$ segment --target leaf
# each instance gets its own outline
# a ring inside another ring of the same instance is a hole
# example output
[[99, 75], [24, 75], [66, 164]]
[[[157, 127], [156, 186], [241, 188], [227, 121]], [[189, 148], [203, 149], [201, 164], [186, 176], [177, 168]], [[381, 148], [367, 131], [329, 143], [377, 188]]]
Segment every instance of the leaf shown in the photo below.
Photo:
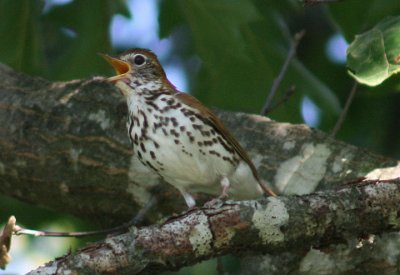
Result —
[[400, 17], [389, 17], [377, 24], [374, 28], [360, 35], [357, 35], [347, 50], [347, 67], [348, 65], [350, 75], [354, 77], [359, 82], [371, 86], [375, 86], [380, 84], [392, 75], [400, 71]]
[[[286, 13], [290, 7], [275, 2], [267, 3], [259, 1], [257, 6], [251, 1], [246, 0], [234, 1], [209, 1], [183, 1], [179, 2], [184, 17], [190, 28], [196, 49], [203, 63], [194, 88], [194, 94], [207, 105], [232, 110], [238, 110], [250, 112], [259, 112], [268, 93], [273, 80], [278, 74], [287, 54], [287, 49], [290, 44], [291, 35], [285, 24], [279, 9]], [[303, 122], [299, 108], [302, 97], [307, 94], [326, 112], [325, 116], [330, 118], [340, 111], [338, 99], [334, 93], [299, 62], [294, 62], [291, 66], [280, 89], [282, 93], [293, 84], [297, 86], [297, 93], [290, 100], [287, 108], [279, 108], [284, 111], [273, 113], [280, 115], [277, 119], [295, 122]]]
[[[50, 60], [53, 73], [51, 79], [64, 80], [75, 78], [83, 78], [95, 74], [107, 73], [111, 68], [99, 57], [97, 53], [109, 53], [111, 49], [109, 38], [109, 25], [113, 15], [116, 13], [129, 14], [123, 1], [105, 0], [95, 1], [93, 0], [76, 0], [71, 3], [63, 6], [56, 7], [47, 14], [45, 18], [47, 25], [52, 27], [53, 37], [57, 37], [54, 42], [53, 47], [54, 53], [52, 59]], [[68, 37], [65, 32], [66, 30], [72, 32], [72, 37]], [[95, 6], [96, 12], [92, 11]]]
[[16, 224], [16, 220], [14, 216], [10, 216], [7, 223], [4, 227], [0, 232], [0, 269], [5, 269], [6, 265], [11, 261], [11, 257], [8, 252], [10, 251], [12, 235], [14, 231]]
[[160, 14], [159, 15], [159, 34], [160, 38], [166, 38], [173, 30], [184, 22], [184, 18], [182, 16], [182, 12], [181, 14], [180, 9], [176, 8], [178, 3], [177, 4], [177, 0], [169, 0], [167, 1], [161, 1], [159, 5]]
[[200, 1], [194, 0], [179, 0], [180, 7], [191, 29], [193, 38], [196, 45], [197, 51], [207, 63], [215, 66], [223, 62], [224, 58], [233, 55], [239, 56], [243, 58], [246, 57], [246, 49], [241, 30], [243, 26], [260, 18], [260, 17], [252, 2], [247, 0], [219, 0], [221, 1], [209, 0]]
[[30, 74], [41, 74], [43, 71], [43, 67], [44, 49], [43, 51], [40, 17], [42, 10], [42, 1], [36, 0], [29, 1], [19, 0], [4, 0], [0, 2], [0, 35], [1, 39], [0, 48], [0, 61], [9, 65], [15, 69], [23, 71]]
[[360, 0], [348, 0], [335, 3], [329, 4], [329, 10], [332, 16], [335, 20], [334, 24], [339, 27], [348, 41], [352, 40], [355, 34], [362, 32], [371, 28], [381, 19], [388, 16], [397, 16], [400, 12], [400, 4], [399, 0], [370, 0], [366, 1]]

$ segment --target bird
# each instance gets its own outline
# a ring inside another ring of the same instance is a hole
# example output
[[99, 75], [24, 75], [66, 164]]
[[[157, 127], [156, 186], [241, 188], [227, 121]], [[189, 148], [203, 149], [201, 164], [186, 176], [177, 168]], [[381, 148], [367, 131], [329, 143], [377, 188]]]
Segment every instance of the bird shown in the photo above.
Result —
[[128, 110], [127, 128], [134, 155], [143, 166], [155, 173], [177, 189], [183, 197], [189, 209], [196, 207], [196, 202], [192, 194], [200, 192], [224, 198], [228, 197], [239, 200], [254, 199], [264, 194], [275, 196], [274, 192], [261, 180], [253, 163], [244, 149], [214, 113], [194, 97], [186, 93], [178, 91], [168, 79], [165, 72], [156, 55], [148, 49], [135, 48], [125, 51], [116, 58], [106, 54], [101, 54], [114, 69], [117, 75], [107, 78], [107, 81], [115, 85], [126, 99]]

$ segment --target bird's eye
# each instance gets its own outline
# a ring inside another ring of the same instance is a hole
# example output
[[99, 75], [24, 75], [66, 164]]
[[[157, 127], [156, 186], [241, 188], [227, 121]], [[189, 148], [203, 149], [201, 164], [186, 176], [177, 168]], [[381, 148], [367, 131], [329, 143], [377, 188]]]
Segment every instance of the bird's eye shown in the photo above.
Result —
[[141, 55], [142, 54], [138, 54], [134, 57], [134, 61], [135, 65], [136, 65], [140, 66], [144, 64], [146, 60], [145, 56]]

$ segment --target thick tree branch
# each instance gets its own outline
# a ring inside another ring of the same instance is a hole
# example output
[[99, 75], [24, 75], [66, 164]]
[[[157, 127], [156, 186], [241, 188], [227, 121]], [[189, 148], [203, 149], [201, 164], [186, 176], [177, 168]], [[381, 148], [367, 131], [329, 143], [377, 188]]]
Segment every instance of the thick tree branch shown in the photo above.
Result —
[[[114, 88], [99, 78], [89, 80], [54, 83], [20, 74], [5, 66], [0, 66], [0, 193], [55, 210], [65, 211], [107, 226], [127, 221], [147, 203], [153, 193], [159, 196], [160, 202], [157, 209], [147, 216], [149, 222], [158, 220], [158, 214], [168, 215], [176, 211], [185, 209], [184, 203], [174, 188], [166, 184], [157, 184], [158, 180], [150, 176], [145, 178], [146, 185], [138, 185], [138, 175], [133, 172], [133, 164], [126, 134], [125, 123], [126, 106], [122, 97]], [[397, 162], [329, 138], [325, 134], [303, 125], [292, 125], [285, 123], [278, 123], [256, 115], [217, 111], [220, 117], [248, 151], [259, 171], [262, 178], [270, 183], [282, 194], [305, 194], [337, 185], [366, 175], [372, 171], [385, 167], [397, 170]]]
[[[161, 184], [149, 175], [145, 179], [146, 185], [139, 185], [139, 175], [133, 172], [134, 163], [132, 159], [125, 128], [125, 102], [115, 89], [100, 78], [94, 78], [89, 80], [54, 83], [20, 74], [0, 64], [0, 193], [49, 208], [74, 214], [82, 218], [97, 222], [106, 226], [126, 222], [145, 205], [154, 194], [158, 196], [159, 205], [146, 215], [147, 223], [159, 220], [160, 216], [166, 216], [186, 208], [177, 191], [166, 184]], [[400, 166], [397, 161], [383, 157], [333, 139], [321, 132], [302, 125], [280, 123], [255, 115], [217, 111], [219, 116], [248, 151], [260, 173], [261, 177], [273, 185], [281, 195], [307, 194], [320, 190], [331, 190], [360, 177], [388, 179], [400, 177]], [[254, 249], [275, 253], [267, 259], [258, 258], [254, 261], [271, 263], [267, 264], [254, 264], [252, 268], [269, 266], [272, 270], [280, 270], [284, 267], [294, 269], [311, 254], [312, 261], [307, 259], [304, 270], [310, 271], [312, 266], [322, 261], [311, 252], [305, 254], [277, 254], [279, 249], [272, 245], [257, 245], [256, 239], [258, 235], [257, 230], [239, 235], [255, 243]], [[398, 225], [389, 228], [374, 216], [361, 216], [355, 223], [354, 232], [382, 232], [396, 229]], [[170, 268], [174, 263], [182, 267], [185, 260], [191, 263], [236, 249], [235, 244], [246, 241], [235, 238], [234, 245], [219, 249], [212, 255], [197, 257], [189, 253], [190, 261], [184, 257], [165, 264], [162, 260], [159, 269]], [[219, 210], [196, 211], [185, 217], [209, 217], [207, 213], [224, 215], [226, 208], [239, 207], [239, 211], [252, 211], [250, 205], [258, 205], [254, 202], [247, 205], [225, 205]], [[305, 248], [311, 243], [325, 241], [321, 234], [301, 242], [302, 238], [283, 239], [287, 241], [292, 240], [293, 249]], [[350, 247], [346, 251], [347, 271], [352, 268], [355, 259], [363, 266], [363, 261], [356, 258], [360, 250]], [[290, 212], [291, 200], [295, 203], [304, 199], [299, 197], [277, 198]], [[329, 248], [333, 251], [326, 257], [336, 254], [343, 268], [344, 257], [340, 258], [341, 246]], [[371, 188], [379, 195], [389, 184], [380, 184]], [[311, 194], [309, 202], [298, 206], [299, 211], [305, 211], [314, 200]], [[135, 267], [136, 250], [132, 250], [132, 258], [127, 259], [131, 268]], [[325, 232], [325, 223], [321, 222], [310, 229]], [[116, 238], [107, 239], [102, 248], [113, 247]], [[356, 191], [353, 199], [343, 206], [359, 205]], [[383, 238], [400, 244], [398, 236], [387, 237], [383, 234]], [[125, 259], [122, 255], [114, 264], [121, 268]], [[333, 237], [343, 238], [334, 231], [327, 243], [333, 242]], [[138, 266], [137, 268], [156, 268], [150, 255], [150, 267]], [[163, 245], [167, 246], [174, 242], [173, 234]], [[235, 234], [243, 230], [240, 223], [238, 229], [228, 232]], [[382, 246], [375, 246], [369, 253], [374, 254]], [[91, 246], [86, 252], [97, 251], [97, 246]], [[73, 262], [76, 256], [78, 252], [65, 260]], [[275, 255], [279, 260], [279, 265], [272, 264]], [[281, 251], [289, 247], [289, 243], [282, 244]], [[181, 225], [178, 219], [168, 225]], [[162, 230], [158, 225], [146, 229]], [[245, 263], [254, 263], [253, 259], [246, 258]], [[300, 236], [304, 236], [304, 228], [300, 227]], [[301, 216], [290, 215], [290, 220], [302, 216]], [[329, 201], [334, 192], [326, 195]], [[253, 247], [246, 246], [244, 250], [253, 250]], [[299, 220], [294, 226], [307, 221]], [[230, 234], [226, 240], [231, 245]], [[337, 265], [331, 264], [334, 272]], [[379, 202], [370, 201], [372, 206]], [[397, 188], [392, 194], [397, 196]], [[121, 237], [129, 237], [134, 238], [128, 234]], [[386, 256], [392, 259], [394, 254]]]
[[332, 243], [344, 242], [350, 237], [364, 237], [372, 233], [400, 230], [400, 179], [382, 182], [373, 181], [363, 184], [352, 184], [340, 190], [320, 192], [303, 196], [268, 198], [257, 201], [245, 201], [241, 202], [227, 201], [220, 207], [213, 209], [204, 208], [191, 211], [170, 219], [163, 224], [133, 229], [125, 234], [109, 237], [101, 242], [90, 245], [74, 253], [60, 258], [28, 274], [65, 274], [124, 273], [135, 274], [140, 272], [151, 273], [157, 271], [174, 270], [213, 257], [234, 252], [256, 251], [274, 254], [284, 251], [307, 251], [311, 246], [320, 247]]

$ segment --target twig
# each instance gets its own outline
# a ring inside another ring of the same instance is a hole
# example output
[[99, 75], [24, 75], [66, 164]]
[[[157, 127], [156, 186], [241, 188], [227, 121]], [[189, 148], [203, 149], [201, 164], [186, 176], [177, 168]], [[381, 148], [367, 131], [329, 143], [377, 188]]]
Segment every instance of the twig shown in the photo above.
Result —
[[102, 230], [91, 231], [75, 232], [61, 232], [43, 231], [27, 229], [21, 227], [16, 225], [13, 233], [16, 235], [29, 235], [37, 237], [84, 237], [96, 235], [107, 234], [116, 234], [121, 233], [125, 231], [130, 227], [139, 224], [143, 219], [146, 214], [149, 210], [151, 208], [157, 203], [158, 200], [154, 194], [147, 204], [137, 213], [133, 219], [126, 223], [115, 227]]
[[293, 84], [285, 93], [274, 105], [270, 107], [265, 110], [265, 114], [267, 114], [269, 113], [287, 101], [288, 101], [291, 96], [295, 93], [296, 89], [296, 88]]
[[355, 95], [357, 91], [358, 84], [355, 80], [354, 83], [346, 102], [343, 110], [340, 115], [339, 119], [337, 120], [336, 124], [333, 129], [331, 133], [330, 132], [330, 137], [334, 138], [341, 127], [345, 118], [346, 117], [351, 104]]
[[217, 272], [219, 275], [223, 275], [226, 274], [224, 270], [224, 267], [221, 255], [220, 257], [217, 257], [217, 264], [216, 268]]
[[323, 4], [327, 4], [336, 2], [340, 2], [342, 0], [303, 0], [303, 4], [306, 5], [312, 5]]
[[301, 40], [305, 34], [305, 30], [303, 30], [297, 33], [296, 33], [294, 37], [289, 51], [285, 61], [278, 76], [274, 79], [270, 92], [263, 107], [261, 111], [261, 115], [265, 115], [270, 108], [273, 99], [288, 69], [290, 62], [292, 61], [296, 54], [297, 48]]

